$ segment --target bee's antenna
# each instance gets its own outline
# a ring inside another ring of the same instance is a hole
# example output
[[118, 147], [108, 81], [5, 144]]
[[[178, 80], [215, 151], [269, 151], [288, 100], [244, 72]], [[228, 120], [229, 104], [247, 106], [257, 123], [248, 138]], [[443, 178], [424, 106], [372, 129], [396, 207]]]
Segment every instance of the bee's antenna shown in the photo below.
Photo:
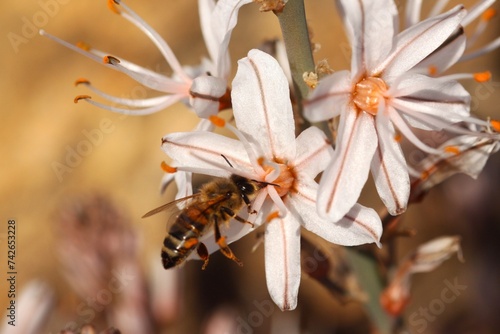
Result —
[[222, 154], [221, 155], [225, 160], [231, 168], [235, 168], [233, 166], [226, 157]]

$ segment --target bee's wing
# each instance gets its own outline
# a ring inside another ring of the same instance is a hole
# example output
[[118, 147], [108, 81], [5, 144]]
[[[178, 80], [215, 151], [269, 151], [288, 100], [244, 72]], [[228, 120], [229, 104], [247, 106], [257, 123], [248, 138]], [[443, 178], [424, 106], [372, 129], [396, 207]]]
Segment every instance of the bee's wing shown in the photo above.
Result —
[[174, 210], [180, 210], [177, 206], [177, 204], [181, 204], [184, 206], [189, 202], [194, 199], [200, 196], [200, 193], [198, 193], [182, 198], [178, 199], [163, 205], [152, 210], [143, 215], [142, 218], [146, 218], [156, 214], [163, 211], [168, 210], [171, 208]]

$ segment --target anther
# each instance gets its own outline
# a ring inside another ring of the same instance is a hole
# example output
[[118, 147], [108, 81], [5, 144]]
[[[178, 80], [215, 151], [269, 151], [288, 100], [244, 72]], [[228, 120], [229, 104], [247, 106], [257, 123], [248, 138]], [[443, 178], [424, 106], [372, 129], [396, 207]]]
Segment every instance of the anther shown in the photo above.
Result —
[[85, 51], [90, 51], [92, 49], [91, 45], [85, 42], [81, 41], [80, 41], [76, 43], [76, 46], [81, 49]]
[[271, 212], [267, 217], [266, 220], [267, 223], [270, 223], [273, 219], [278, 218], [280, 218], [280, 214], [279, 211], [275, 211]]
[[84, 100], [91, 99], [91, 96], [87, 95], [79, 95], [74, 98], [74, 103], [78, 103], [80, 100]]
[[460, 149], [456, 146], [446, 146], [444, 149], [445, 152], [450, 153], [457, 155], [460, 153]]
[[119, 5], [119, 1], [115, 0], [108, 0], [107, 4], [108, 8], [109, 9], [113, 12], [117, 14], [121, 14], [121, 12], [118, 8], [117, 5]]
[[162, 161], [161, 164], [161, 169], [165, 172], [171, 174], [177, 172], [177, 168], [173, 167], [169, 165], [164, 161]]
[[496, 10], [493, 8], [489, 8], [482, 14], [481, 19], [484, 21], [489, 21], [496, 16]]
[[82, 78], [80, 78], [75, 81], [74, 85], [77, 86], [81, 84], [89, 85], [90, 83], [90, 81], [86, 79]]
[[428, 67], [428, 73], [430, 76], [434, 76], [436, 75], [438, 70], [436, 66], [432, 65]]
[[490, 123], [493, 128], [496, 132], [500, 132], [500, 121], [496, 120], [490, 120]]
[[225, 125], [225, 120], [217, 116], [213, 115], [209, 116], [209, 121], [213, 124], [218, 127], [224, 127]]
[[399, 143], [399, 141], [400, 143], [402, 139], [402, 135], [398, 133], [396, 135], [395, 133], [394, 140]]
[[481, 83], [481, 82], [485, 82], [490, 80], [491, 78], [491, 72], [487, 71], [483, 72], [474, 73], [474, 80]]
[[421, 174], [420, 178], [421, 180], [425, 180], [428, 179], [428, 178], [430, 175], [429, 171], [425, 170], [427, 171], [423, 171]]
[[120, 60], [117, 58], [113, 56], [109, 55], [103, 57], [103, 62], [107, 64], [116, 65], [120, 63]]

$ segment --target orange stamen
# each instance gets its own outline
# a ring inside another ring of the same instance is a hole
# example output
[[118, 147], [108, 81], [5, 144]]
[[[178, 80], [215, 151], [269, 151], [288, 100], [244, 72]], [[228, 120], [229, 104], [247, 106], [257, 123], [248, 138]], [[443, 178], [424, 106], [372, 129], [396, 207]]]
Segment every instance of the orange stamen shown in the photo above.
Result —
[[484, 21], [489, 21], [494, 17], [496, 16], [496, 10], [493, 8], [489, 8], [482, 14], [481, 19]]
[[76, 86], [80, 85], [81, 84], [90, 84], [90, 81], [86, 79], [82, 78], [80, 78], [76, 80], [74, 84]]
[[79, 95], [74, 98], [74, 103], [78, 103], [81, 100], [91, 99], [91, 96], [87, 95]]
[[118, 58], [117, 58], [113, 56], [109, 55], [103, 57], [103, 62], [107, 64], [115, 65], [121, 62], [120, 61]]
[[213, 115], [211, 116], [209, 116], [209, 121], [213, 124], [218, 127], [224, 127], [225, 125], [225, 120], [217, 116]]
[[114, 0], [108, 0], [107, 4], [108, 8], [109, 9], [113, 12], [117, 14], [121, 14], [121, 12], [118, 8], [117, 6], [120, 3]]
[[272, 221], [273, 219], [281, 217], [280, 216], [280, 215], [278, 211], [273, 211], [275, 212], [272, 212], [267, 216], [266, 221], [268, 223]]
[[447, 146], [444, 148], [445, 152], [454, 154], [456, 155], [460, 153], [460, 149], [456, 146]]
[[437, 73], [437, 67], [432, 65], [428, 67], [428, 72], [430, 76], [435, 76]]
[[483, 72], [475, 73], [474, 75], [474, 79], [478, 82], [485, 82], [490, 80], [491, 78], [491, 72], [487, 71]]
[[85, 51], [90, 51], [91, 49], [90, 43], [89, 45], [88, 43], [81, 41], [80, 41], [76, 43], [76, 46], [81, 49]]
[[263, 166], [264, 165], [264, 161], [265, 161], [264, 157], [259, 157], [257, 161], [259, 165], [259, 166]]
[[429, 171], [426, 170], [422, 172], [420, 177], [422, 181], [423, 180], [426, 180], [429, 176], [430, 175]]
[[394, 139], [396, 142], [401, 142], [402, 138], [402, 135], [398, 133], [399, 134], [395, 134]]
[[500, 132], [500, 121], [496, 120], [490, 120], [490, 123], [493, 128], [496, 132]]
[[177, 170], [177, 168], [170, 166], [164, 161], [162, 161], [161, 164], [161, 169], [165, 172], [171, 174], [176, 172]]

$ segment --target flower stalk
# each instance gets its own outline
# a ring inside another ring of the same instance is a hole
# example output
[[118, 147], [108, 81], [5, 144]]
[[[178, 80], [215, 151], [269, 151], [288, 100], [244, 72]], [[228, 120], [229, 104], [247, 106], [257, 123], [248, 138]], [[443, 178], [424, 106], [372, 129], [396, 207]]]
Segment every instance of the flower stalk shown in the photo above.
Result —
[[304, 4], [303, 0], [289, 0], [286, 4], [282, 12], [276, 13], [279, 20], [282, 33], [289, 62], [297, 100], [297, 104], [301, 109], [301, 101], [307, 96], [309, 89], [303, 79], [304, 72], [311, 72], [315, 70], [314, 60], [312, 54], [310, 38], [306, 20]]

